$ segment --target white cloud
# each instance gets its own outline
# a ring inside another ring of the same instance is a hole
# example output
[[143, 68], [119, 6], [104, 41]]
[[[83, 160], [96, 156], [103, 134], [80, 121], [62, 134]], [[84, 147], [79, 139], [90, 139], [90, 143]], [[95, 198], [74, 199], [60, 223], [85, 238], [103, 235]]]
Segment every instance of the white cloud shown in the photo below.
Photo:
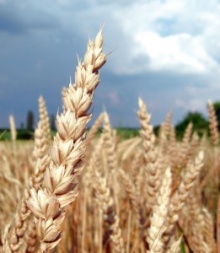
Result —
[[[118, 73], [136, 73], [144, 71], [173, 71], [176, 73], [189, 73], [202, 74], [215, 73], [220, 70], [218, 59], [220, 56], [220, 45], [219, 47], [220, 35], [219, 30], [220, 22], [219, 17], [220, 5], [219, 1], [191, 0], [176, 1], [172, 0], [162, 1], [157, 0], [148, 2], [137, 1], [131, 6], [124, 7], [123, 11], [117, 8], [113, 15], [121, 29], [125, 40], [129, 40], [130, 46], [126, 56], [126, 61], [120, 67], [119, 64], [113, 64], [118, 67], [113, 70]], [[137, 67], [135, 61], [140, 55], [142, 58], [147, 57], [144, 65]]]
[[158, 34], [154, 32], [143, 32], [136, 34], [135, 41], [139, 46], [133, 51], [140, 55], [142, 53], [147, 55], [150, 59], [148, 66], [144, 66], [151, 70], [167, 70], [184, 73], [204, 73], [208, 71], [212, 66], [214, 68], [218, 66], [215, 61], [209, 56], [197, 39], [190, 35], [185, 33], [181, 33], [165, 37], [163, 37]]
[[[203, 0], [183, 0], [179, 1], [173, 0], [168, 0], [164, 1], [160, 0], [145, 1], [141, 0], [134, 1], [124, 0], [115, 1], [97, 0], [85, 0], [83, 3], [79, 1], [64, 0], [48, 1], [48, 5], [40, 4], [41, 0], [37, 4], [32, 0], [29, 1], [25, 0], [22, 5], [24, 10], [31, 10], [31, 18], [26, 14], [28, 22], [35, 24], [36, 15], [32, 14], [42, 11], [42, 16], [48, 16], [50, 13], [53, 25], [57, 19], [56, 31], [65, 31], [65, 34], [70, 34], [74, 37], [74, 30], [78, 29], [77, 33], [86, 39], [90, 36], [94, 36], [101, 24], [105, 23], [105, 40], [109, 50], [113, 50], [108, 66], [114, 73], [123, 74], [128, 74], [150, 71], [169, 71], [177, 73], [190, 74], [198, 74], [217, 73], [220, 69], [219, 63], [220, 55], [220, 31], [219, 33], [220, 21], [219, 17], [220, 9], [220, 2], [216, 0], [209, 1]], [[6, 1], [0, 0], [0, 4]], [[54, 28], [50, 23], [49, 27]], [[36, 8], [38, 12], [33, 12]], [[62, 33], [60, 38], [63, 39]], [[44, 20], [47, 24], [48, 20]]]

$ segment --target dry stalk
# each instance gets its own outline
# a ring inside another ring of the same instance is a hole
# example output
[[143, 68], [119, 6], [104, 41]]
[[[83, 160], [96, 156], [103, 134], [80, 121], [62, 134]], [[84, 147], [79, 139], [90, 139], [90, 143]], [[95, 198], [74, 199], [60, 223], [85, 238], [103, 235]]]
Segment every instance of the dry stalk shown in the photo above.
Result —
[[216, 226], [217, 232], [217, 252], [220, 253], [220, 194], [218, 198], [217, 214]]
[[[142, 186], [142, 182], [143, 177], [138, 180], [138, 176], [143, 170], [142, 165], [143, 159], [143, 154], [141, 150], [142, 149], [136, 149], [136, 151], [133, 158], [131, 162], [130, 176], [132, 181], [135, 185], [136, 190], [139, 197], [139, 198], [144, 199], [142, 198], [141, 198], [140, 189]], [[139, 192], [138, 190], [139, 188]]]
[[87, 136], [86, 142], [87, 146], [87, 149], [89, 149], [92, 144], [93, 139], [94, 141], [95, 136], [99, 129], [103, 121], [104, 114], [102, 112], [98, 117], [95, 122], [92, 126]]
[[123, 162], [127, 159], [129, 159], [132, 155], [132, 154], [136, 153], [133, 151], [136, 151], [138, 147], [141, 142], [141, 139], [140, 138], [136, 138], [132, 140], [134, 141], [131, 143], [130, 144], [124, 151], [121, 158], [122, 162]]
[[131, 205], [131, 207], [135, 213], [139, 218], [140, 220], [139, 214], [140, 216], [140, 205], [138, 196], [134, 185], [131, 180], [129, 176], [124, 170], [120, 169], [119, 170], [119, 175], [122, 183], [124, 187], [130, 201]]
[[108, 244], [108, 238], [111, 240], [112, 246], [115, 252], [118, 253], [123, 253], [125, 252], [124, 243], [121, 230], [119, 226], [119, 218], [115, 210], [114, 205], [113, 196], [112, 198], [110, 188], [108, 188], [106, 179], [100, 175], [101, 174], [97, 171], [94, 173], [96, 174], [94, 187], [95, 191], [96, 200], [100, 209], [102, 210], [104, 217], [105, 221], [107, 224], [107, 229], [106, 233], [107, 237], [106, 241]]

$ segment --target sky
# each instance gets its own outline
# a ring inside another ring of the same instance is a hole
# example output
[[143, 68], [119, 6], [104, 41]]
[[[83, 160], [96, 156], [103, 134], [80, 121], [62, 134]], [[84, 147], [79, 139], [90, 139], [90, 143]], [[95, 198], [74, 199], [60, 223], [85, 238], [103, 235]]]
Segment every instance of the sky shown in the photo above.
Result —
[[103, 24], [104, 46], [104, 52], [110, 53], [106, 63], [100, 72], [100, 83], [95, 93], [94, 102], [92, 106], [93, 118], [91, 124], [104, 109], [109, 113], [112, 125], [116, 127], [120, 126], [135, 127], [139, 126], [137, 115], [139, 96], [144, 100], [152, 117], [151, 121], [154, 126], [163, 122], [168, 112], [173, 112], [173, 124], [177, 124], [190, 111], [198, 111], [207, 116], [207, 100], [216, 101], [220, 100], [220, 1], [216, 0], [126, 0], [37, 0], [0, 0], [0, 128], [8, 127], [8, 116], [13, 113], [18, 128], [26, 122], [27, 110], [33, 110], [37, 122], [39, 95], [44, 97], [49, 114], [56, 114], [62, 111], [61, 91], [64, 86], [68, 86], [71, 77], [73, 81], [78, 58], [83, 59], [88, 39], [93, 39]]

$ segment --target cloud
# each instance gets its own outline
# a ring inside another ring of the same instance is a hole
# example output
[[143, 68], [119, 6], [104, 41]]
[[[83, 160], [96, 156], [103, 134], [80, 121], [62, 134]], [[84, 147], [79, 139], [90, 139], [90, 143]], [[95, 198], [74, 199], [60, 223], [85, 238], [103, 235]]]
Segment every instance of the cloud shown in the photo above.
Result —
[[40, 6], [42, 5], [34, 5], [32, 1], [23, 1], [21, 5], [21, 3], [17, 3], [11, 0], [6, 1], [8, 2], [4, 1], [0, 2], [0, 32], [10, 33], [15, 35], [20, 34], [31, 32], [39, 30], [49, 30], [59, 26], [59, 22], [55, 15], [47, 9]]
[[220, 47], [218, 42], [220, 39], [220, 34], [216, 32], [220, 26], [220, 22], [218, 14], [220, 10], [220, 4], [217, 0], [208, 3], [204, 0], [199, 1], [193, 0], [176, 1], [172, 0], [163, 1], [159, 0], [149, 1], [125, 1], [113, 1], [87, 0], [82, 3], [81, 1], [59, 0], [53, 1], [49, 0], [46, 5], [40, 0], [37, 4], [34, 0], [27, 1], [23, 1], [22, 4], [10, 0], [0, 2], [1, 6], [0, 11], [0, 31], [9, 32], [13, 34], [37, 31], [46, 31], [51, 30], [58, 35], [56, 36], [73, 38], [76, 32], [82, 39], [86, 39], [94, 34], [103, 22], [106, 24], [106, 44], [110, 51], [113, 51], [112, 60], [108, 68], [115, 73], [120, 74], [139, 73], [147, 71], [167, 71], [176, 72], [182, 74], [194, 73], [201, 74], [219, 71]]
[[[174, 107], [181, 109], [185, 112], [192, 111], [198, 111], [202, 113], [207, 116], [207, 104], [209, 100], [215, 102], [220, 100], [219, 93], [220, 95], [220, 87], [214, 82], [213, 84], [212, 81], [209, 85], [205, 84], [207, 82], [201, 79], [199, 85], [197, 82], [186, 85], [181, 89], [179, 91], [181, 94], [174, 99]], [[219, 80], [220, 82], [220, 77]]]
[[[115, 126], [122, 117], [124, 124], [131, 126], [139, 126], [136, 115], [138, 97], [141, 96], [147, 104], [154, 124], [159, 124], [165, 117], [167, 111], [174, 111], [174, 122], [185, 112], [193, 108], [199, 108], [205, 112], [206, 103], [208, 99], [217, 100], [220, 93], [219, 83], [220, 40], [220, 21], [219, 17], [220, 9], [220, 3], [216, 0], [209, 1], [201, 0], [184, 0], [180, 1], [172, 0], [139, 0], [135, 1], [129, 0], [112, 1], [102, 0], [48, 0], [46, 5], [44, 1], [26, 0], [19, 2], [12, 0], [0, 0], [0, 63], [1, 67], [0, 72], [1, 98], [1, 113], [8, 115], [12, 110], [18, 115], [26, 114], [26, 109], [31, 109], [32, 105], [37, 107], [37, 99], [40, 94], [44, 95], [51, 111], [57, 111], [62, 86], [68, 83], [70, 75], [74, 76], [77, 55], [82, 59], [88, 38], [94, 38], [100, 26], [104, 23], [104, 41], [105, 52], [110, 52], [107, 62], [101, 72], [101, 82], [96, 94], [93, 111], [96, 116], [105, 105]], [[23, 94], [28, 94], [27, 99], [23, 99]]]
[[[118, 73], [139, 73], [145, 71], [169, 71], [184, 74], [193, 73], [198, 74], [218, 72], [220, 68], [219, 61], [220, 56], [219, 45], [220, 34], [216, 32], [220, 24], [219, 18], [220, 4], [217, 0], [209, 4], [205, 0], [201, 0], [199, 5], [197, 0], [192, 1], [186, 0], [177, 2], [173, 0], [163, 1], [156, 0], [148, 2], [135, 2], [131, 5], [125, 6], [123, 16], [119, 9], [113, 14], [124, 35], [132, 46], [128, 50], [125, 63], [120, 66], [118, 64], [116, 68], [112, 70]], [[145, 64], [140, 66], [133, 64], [133, 60], [140, 56], [146, 59]]]
[[138, 45], [136, 48], [135, 53], [140, 55], [142, 51], [142, 53], [147, 55], [149, 59], [149, 63], [143, 67], [146, 69], [154, 71], [158, 71], [162, 70], [178, 72], [182, 74], [186, 73], [187, 74], [194, 73], [201, 74], [209, 72], [213, 68], [218, 68], [218, 64], [210, 57], [201, 45], [198, 40], [199, 39], [187, 34], [181, 33], [177, 35], [174, 35], [163, 37], [154, 32], [142, 32], [137, 34], [136, 35], [135, 40]]

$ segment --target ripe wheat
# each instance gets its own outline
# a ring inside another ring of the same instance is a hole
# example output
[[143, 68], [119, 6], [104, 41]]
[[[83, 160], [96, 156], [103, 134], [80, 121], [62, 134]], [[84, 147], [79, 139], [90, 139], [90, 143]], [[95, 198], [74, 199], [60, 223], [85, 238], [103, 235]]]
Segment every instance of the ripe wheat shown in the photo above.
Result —
[[63, 112], [56, 117], [57, 132], [52, 141], [46, 104], [43, 97], [39, 97], [39, 121], [35, 130], [34, 141], [20, 142], [16, 140], [16, 127], [12, 116], [10, 116], [11, 142], [0, 142], [0, 225], [1, 231], [0, 252], [7, 253], [15, 252], [28, 253], [34, 252], [69, 253], [89, 252], [108, 253], [130, 253], [134, 252], [165, 253], [180, 252], [180, 248], [184, 248], [186, 252], [218, 252], [220, 248], [220, 207], [219, 192], [220, 158], [219, 139], [216, 116], [212, 104], [208, 104], [211, 140], [205, 135], [200, 139], [190, 123], [185, 131], [183, 140], [179, 141], [176, 137], [175, 129], [172, 123], [172, 113], [168, 114], [160, 129], [158, 137], [154, 134], [153, 127], [150, 121], [151, 117], [143, 100], [139, 99], [137, 115], [140, 123], [140, 136], [126, 140], [120, 138], [110, 124], [111, 118], [106, 111], [102, 113], [88, 132], [86, 128], [92, 116], [89, 112], [95, 90], [99, 82], [99, 69], [105, 64], [107, 55], [103, 52], [103, 38], [101, 30], [93, 41], [89, 41], [83, 61], [79, 61], [75, 74], [75, 82], [62, 90]]

